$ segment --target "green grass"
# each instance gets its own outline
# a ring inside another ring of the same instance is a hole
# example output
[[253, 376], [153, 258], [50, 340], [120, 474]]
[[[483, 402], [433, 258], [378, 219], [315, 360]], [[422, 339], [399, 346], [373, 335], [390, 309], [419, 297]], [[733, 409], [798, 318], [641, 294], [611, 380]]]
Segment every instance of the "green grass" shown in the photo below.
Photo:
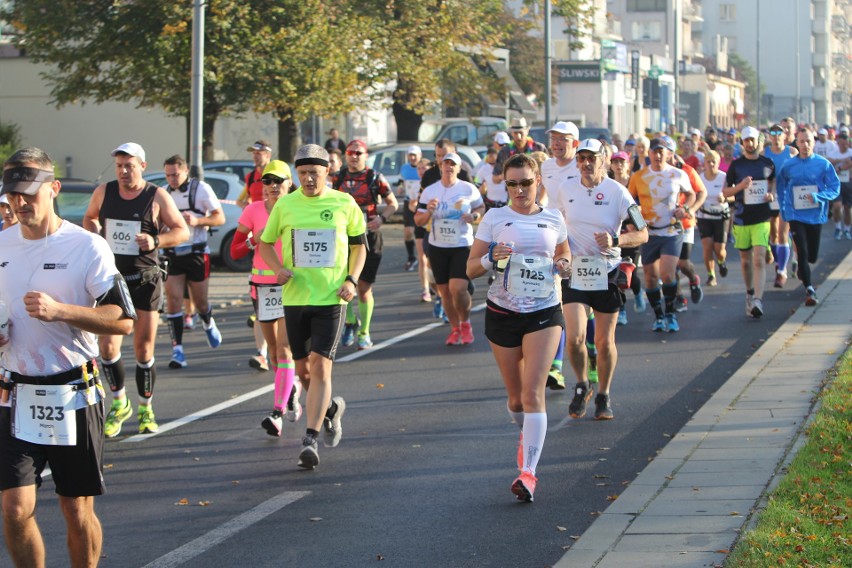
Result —
[[750, 568], [788, 566], [794, 567], [845, 568], [852, 566], [852, 522], [849, 515], [852, 510], [852, 350], [847, 350], [837, 367], [834, 379], [820, 395], [821, 404], [814, 420], [806, 430], [807, 440], [794, 459], [785, 477], [770, 495], [767, 508], [760, 513], [754, 530], [743, 535], [725, 563], [726, 568]]

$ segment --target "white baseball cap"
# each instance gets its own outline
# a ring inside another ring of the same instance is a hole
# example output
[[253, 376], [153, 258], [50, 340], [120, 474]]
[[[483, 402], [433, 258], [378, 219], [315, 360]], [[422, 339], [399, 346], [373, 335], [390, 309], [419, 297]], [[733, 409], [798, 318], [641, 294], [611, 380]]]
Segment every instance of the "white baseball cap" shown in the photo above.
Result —
[[139, 144], [132, 142], [122, 144], [112, 151], [110, 155], [115, 156], [119, 153], [123, 153], [138, 158], [141, 162], [145, 162], [145, 151]]
[[828, 133], [827, 129], [823, 128], [822, 128], [818, 130], [817, 134], [820, 135], [827, 135]]
[[582, 141], [577, 149], [577, 153], [584, 151], [590, 152], [594, 154], [600, 154], [603, 148], [602, 144], [599, 140], [590, 138]]
[[503, 131], [498, 131], [494, 137], [494, 141], [498, 144], [503, 145], [511, 143], [511, 139], [507, 133]]
[[572, 135], [575, 139], [579, 139], [579, 130], [577, 126], [572, 122], [563, 121], [559, 121], [554, 124], [552, 128], [546, 131], [547, 134], [554, 132], [566, 135]]
[[411, 145], [407, 150], [407, 154], [423, 155], [420, 147], [416, 145]]
[[758, 140], [761, 133], [755, 128], [750, 126], [746, 126], [741, 132], [741, 139], [744, 140], [751, 138]]
[[451, 152], [449, 152], [444, 156], [443, 161], [452, 161], [457, 165], [461, 165], [461, 159], [458, 154]]

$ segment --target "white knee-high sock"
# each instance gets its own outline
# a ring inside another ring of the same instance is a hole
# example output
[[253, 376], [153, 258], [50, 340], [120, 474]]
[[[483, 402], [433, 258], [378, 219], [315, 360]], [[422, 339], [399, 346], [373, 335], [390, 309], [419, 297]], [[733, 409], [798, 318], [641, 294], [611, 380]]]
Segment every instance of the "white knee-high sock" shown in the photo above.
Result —
[[524, 464], [523, 469], [535, 474], [536, 467], [540, 457], [546, 435], [547, 423], [547, 413], [525, 413], [523, 426]]

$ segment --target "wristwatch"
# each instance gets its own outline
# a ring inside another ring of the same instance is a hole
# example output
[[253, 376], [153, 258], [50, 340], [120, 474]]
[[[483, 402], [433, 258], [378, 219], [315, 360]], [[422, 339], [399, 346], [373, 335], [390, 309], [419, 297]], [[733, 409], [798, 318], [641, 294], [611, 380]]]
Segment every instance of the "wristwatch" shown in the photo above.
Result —
[[357, 282], [353, 276], [351, 275], [347, 275], [345, 279], [345, 281], [347, 281], [351, 283], [357, 288]]
[[614, 234], [612, 237], [613, 244], [611, 245], [614, 247], [619, 247], [619, 236], [618, 234]]

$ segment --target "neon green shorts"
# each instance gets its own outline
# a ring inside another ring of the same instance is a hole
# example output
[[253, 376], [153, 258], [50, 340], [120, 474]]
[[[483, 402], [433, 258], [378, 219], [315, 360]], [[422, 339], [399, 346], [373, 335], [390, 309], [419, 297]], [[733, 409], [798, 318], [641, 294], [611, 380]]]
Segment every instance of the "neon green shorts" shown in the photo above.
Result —
[[735, 248], [739, 250], [748, 250], [755, 246], [769, 247], [770, 225], [768, 221], [750, 225], [733, 225], [733, 235], [735, 239]]

